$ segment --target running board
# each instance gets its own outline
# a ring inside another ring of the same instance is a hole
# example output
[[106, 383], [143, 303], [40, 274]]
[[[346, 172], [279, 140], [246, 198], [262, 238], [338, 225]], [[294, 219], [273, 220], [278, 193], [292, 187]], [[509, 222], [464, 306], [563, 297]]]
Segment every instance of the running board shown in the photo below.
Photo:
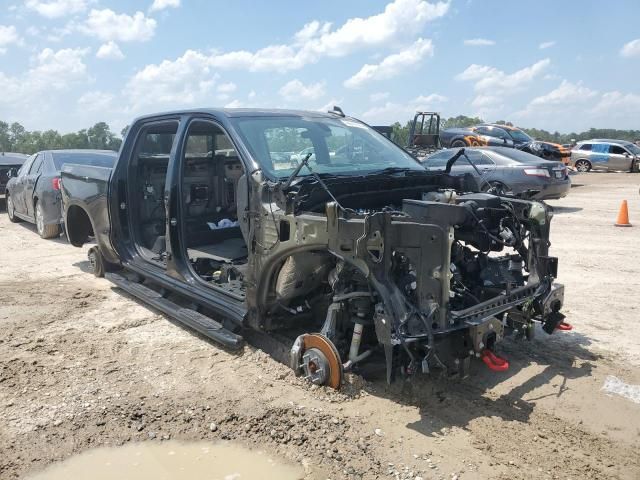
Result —
[[106, 273], [105, 278], [109, 280], [118, 287], [148, 304], [168, 315], [179, 322], [230, 349], [237, 350], [243, 346], [243, 337], [232, 332], [223, 327], [219, 322], [192, 309], [184, 308], [165, 298], [158, 292], [147, 287], [139, 283], [133, 282], [116, 273]]

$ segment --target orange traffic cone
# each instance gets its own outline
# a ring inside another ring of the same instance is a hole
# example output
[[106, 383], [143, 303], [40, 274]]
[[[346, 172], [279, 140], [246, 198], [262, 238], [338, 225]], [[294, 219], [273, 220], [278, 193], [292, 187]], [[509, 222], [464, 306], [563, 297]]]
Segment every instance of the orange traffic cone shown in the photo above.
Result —
[[630, 227], [632, 226], [629, 221], [628, 209], [627, 200], [623, 200], [616, 220], [615, 226], [620, 227]]

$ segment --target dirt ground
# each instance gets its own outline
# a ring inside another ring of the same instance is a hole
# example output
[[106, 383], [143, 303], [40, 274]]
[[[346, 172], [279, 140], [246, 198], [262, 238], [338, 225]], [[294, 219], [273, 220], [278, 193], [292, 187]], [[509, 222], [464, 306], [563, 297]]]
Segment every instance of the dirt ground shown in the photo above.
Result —
[[[391, 385], [352, 377], [341, 393], [311, 387], [260, 351], [248, 346], [236, 356], [173, 322], [87, 272], [86, 249], [73, 248], [63, 240], [42, 241], [29, 224], [11, 224], [3, 212], [0, 218], [0, 479], [15, 479], [40, 470], [48, 464], [93, 447], [137, 441], [192, 440], [227, 440], [262, 449], [304, 466], [308, 479], [593, 479], [640, 479], [640, 405], [622, 396], [608, 395], [600, 389], [610, 374], [632, 385], [640, 385], [640, 311], [637, 300], [640, 289], [640, 197], [638, 193], [640, 174], [586, 174], [574, 177], [575, 187], [567, 198], [552, 202], [557, 213], [552, 226], [552, 253], [560, 258], [559, 281], [566, 285], [566, 314], [575, 331], [548, 336], [540, 331], [533, 342], [505, 339], [500, 350], [512, 363], [508, 372], [492, 373], [480, 363], [473, 365], [473, 377], [463, 380], [424, 377]], [[633, 228], [612, 227], [622, 198], [628, 200]]]

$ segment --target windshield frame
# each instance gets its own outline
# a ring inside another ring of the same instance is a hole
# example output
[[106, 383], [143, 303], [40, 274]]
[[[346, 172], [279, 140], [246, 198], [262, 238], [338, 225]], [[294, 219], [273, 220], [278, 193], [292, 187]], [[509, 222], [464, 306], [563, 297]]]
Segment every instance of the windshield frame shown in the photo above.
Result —
[[[310, 125], [314, 123], [320, 123], [326, 126], [338, 126], [347, 130], [356, 135], [365, 131], [368, 138], [377, 142], [377, 146], [384, 148], [387, 155], [391, 155], [399, 160], [400, 166], [395, 162], [376, 165], [376, 168], [357, 168], [357, 165], [366, 165], [354, 162], [355, 168], [327, 170], [312, 164], [313, 172], [322, 176], [349, 177], [359, 177], [379, 173], [388, 168], [405, 169], [410, 172], [425, 173], [426, 170], [419, 160], [385, 136], [376, 131], [367, 124], [355, 118], [337, 116], [333, 117], [318, 115], [309, 111], [309, 115], [283, 115], [275, 113], [271, 115], [247, 115], [232, 117], [228, 119], [235, 133], [251, 156], [258, 169], [270, 180], [277, 182], [285, 182], [295, 169], [295, 165], [286, 169], [279, 169], [272, 168], [273, 154], [282, 152], [267, 150], [269, 161], [262, 158], [254, 143], [245, 130], [246, 122], [272, 122], [272, 128], [281, 121], [281, 128], [293, 128], [289, 124], [299, 121], [302, 129], [305, 122]], [[313, 175], [309, 168], [302, 168], [297, 177], [307, 177]], [[262, 132], [268, 129], [268, 125], [264, 125]], [[297, 163], [302, 159], [295, 159]]]

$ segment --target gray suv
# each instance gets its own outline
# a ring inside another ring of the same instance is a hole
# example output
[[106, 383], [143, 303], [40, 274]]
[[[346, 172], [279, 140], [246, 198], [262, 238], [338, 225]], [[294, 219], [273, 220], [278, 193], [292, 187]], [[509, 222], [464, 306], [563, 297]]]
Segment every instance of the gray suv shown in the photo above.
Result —
[[622, 171], [627, 171], [632, 172], [637, 171], [640, 165], [640, 147], [629, 141], [608, 139], [594, 139], [580, 142], [571, 150], [570, 164], [576, 168], [579, 172], [587, 172], [591, 170]]

